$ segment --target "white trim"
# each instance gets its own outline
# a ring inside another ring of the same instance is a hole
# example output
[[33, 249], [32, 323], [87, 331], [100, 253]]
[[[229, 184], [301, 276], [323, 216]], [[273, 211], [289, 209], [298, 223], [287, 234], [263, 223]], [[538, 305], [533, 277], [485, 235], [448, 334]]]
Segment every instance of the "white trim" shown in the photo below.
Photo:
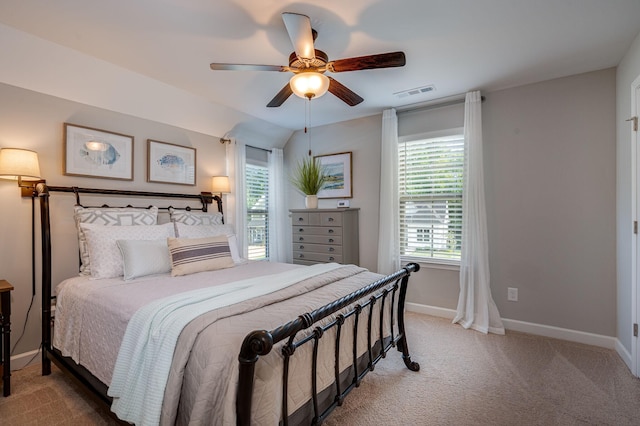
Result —
[[615, 345], [615, 349], [618, 354], [625, 363], [631, 372], [632, 372], [632, 356], [630, 352], [626, 349], [618, 339], [616, 339]]
[[40, 349], [39, 349], [26, 352], [15, 355], [10, 358], [12, 371], [19, 370], [31, 365], [39, 364], [41, 362]]
[[453, 320], [456, 314], [456, 310], [427, 305], [420, 304], [407, 302], [405, 305], [405, 310], [412, 312], [420, 313], [437, 317], [445, 318]]
[[[632, 261], [631, 265], [632, 271], [631, 282], [632, 324], [638, 323], [638, 311], [640, 302], [638, 298], [638, 288], [640, 284], [638, 281], [638, 239], [636, 234], [632, 234], [631, 239], [631, 245]], [[638, 200], [638, 153], [636, 146], [635, 136], [632, 126], [630, 126], [631, 166], [631, 190], [632, 210], [631, 215], [633, 221], [638, 221], [638, 216], [637, 206]], [[631, 371], [635, 376], [639, 376], [638, 363], [638, 338], [631, 336]], [[636, 104], [636, 88], [640, 87], [640, 75], [631, 83], [631, 108], [632, 116], [638, 116]]]
[[[506, 330], [522, 332], [530, 334], [553, 338], [596, 346], [611, 349], [615, 349], [620, 353], [617, 347], [622, 345], [617, 344], [618, 340], [614, 337], [601, 335], [575, 330], [509, 319], [502, 318]], [[407, 311], [415, 312], [450, 319], [455, 317], [456, 311], [452, 309], [438, 307], [413, 303], [406, 303], [405, 307]]]
[[402, 256], [400, 261], [404, 264], [412, 262], [417, 263], [422, 267], [434, 269], [439, 269], [459, 271], [460, 267], [460, 261], [454, 260], [429, 259], [421, 258], [406, 256]]

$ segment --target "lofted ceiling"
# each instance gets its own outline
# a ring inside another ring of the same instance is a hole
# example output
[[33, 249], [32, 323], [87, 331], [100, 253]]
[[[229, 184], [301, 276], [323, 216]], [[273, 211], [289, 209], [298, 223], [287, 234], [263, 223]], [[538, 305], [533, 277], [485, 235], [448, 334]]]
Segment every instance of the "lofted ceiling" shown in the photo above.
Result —
[[[9, 26], [98, 58], [288, 129], [301, 129], [305, 124], [305, 100], [292, 96], [279, 108], [266, 108], [267, 104], [288, 81], [292, 74], [285, 72], [211, 71], [210, 62], [286, 65], [293, 49], [281, 17], [282, 11], [307, 14], [318, 35], [314, 46], [327, 53], [330, 60], [401, 50], [406, 53], [406, 67], [330, 74], [365, 99], [361, 104], [351, 108], [330, 94], [311, 101], [309, 126], [317, 126], [380, 113], [384, 108], [402, 106], [460, 94], [472, 89], [495, 90], [616, 66], [640, 30], [640, 0], [326, 0], [322, 2], [279, 0], [22, 0], [18, 1], [2, 0], [0, 4], [0, 22]], [[401, 98], [396, 93], [424, 86], [433, 86], [435, 90]]]

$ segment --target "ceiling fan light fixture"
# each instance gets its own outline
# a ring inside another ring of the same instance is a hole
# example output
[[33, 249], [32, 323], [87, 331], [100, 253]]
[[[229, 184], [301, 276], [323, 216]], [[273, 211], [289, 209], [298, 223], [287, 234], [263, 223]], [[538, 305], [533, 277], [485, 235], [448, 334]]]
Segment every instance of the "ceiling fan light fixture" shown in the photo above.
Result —
[[324, 95], [328, 90], [330, 82], [328, 77], [321, 73], [314, 71], [305, 71], [295, 74], [290, 80], [290, 86], [293, 93], [299, 97], [307, 99], [318, 98]]

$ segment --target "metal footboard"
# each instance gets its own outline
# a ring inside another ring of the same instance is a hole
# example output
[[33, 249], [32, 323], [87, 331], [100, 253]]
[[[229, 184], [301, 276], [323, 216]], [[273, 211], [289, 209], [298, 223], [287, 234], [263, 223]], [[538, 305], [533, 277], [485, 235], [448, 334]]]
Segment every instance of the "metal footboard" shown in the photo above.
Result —
[[[386, 356], [391, 347], [396, 347], [401, 352], [405, 364], [411, 371], [418, 371], [420, 367], [418, 363], [411, 360], [408, 348], [404, 322], [404, 309], [407, 286], [410, 274], [420, 269], [419, 264], [411, 263], [400, 270], [365, 287], [272, 330], [255, 330], [245, 337], [239, 356], [239, 383], [236, 401], [237, 425], [251, 425], [251, 414], [255, 367], [260, 357], [268, 354], [278, 342], [287, 340], [281, 350], [283, 357], [283, 370], [282, 425], [288, 426], [290, 413], [287, 405], [290, 360], [300, 346], [307, 344], [313, 345], [311, 368], [311, 395], [312, 415], [311, 424], [320, 424], [338, 406], [342, 404], [345, 397], [354, 387], [358, 387], [362, 379], [368, 372], [373, 370], [378, 361]], [[327, 331], [335, 328], [334, 391], [333, 401], [324, 409], [320, 409], [317, 379], [318, 353], [319, 343]], [[357, 349], [359, 321], [367, 320], [367, 349], [364, 355], [366, 367], [361, 369], [362, 361]], [[352, 362], [350, 366], [352, 372], [345, 386], [342, 378], [339, 363], [341, 350], [351, 350]], [[342, 348], [341, 335], [347, 319], [353, 317], [353, 340], [351, 348]], [[375, 313], [374, 306], [380, 302], [378, 330], [373, 330], [372, 324]], [[385, 339], [384, 320], [385, 312], [390, 312], [390, 330]], [[327, 323], [318, 326], [318, 322], [348, 307]], [[301, 331], [309, 329], [315, 325], [314, 329], [298, 340], [295, 339]], [[396, 336], [394, 318], [397, 318], [398, 333]], [[390, 311], [384, 309], [386, 303], [390, 303]], [[393, 314], [397, 296], [397, 310]]]

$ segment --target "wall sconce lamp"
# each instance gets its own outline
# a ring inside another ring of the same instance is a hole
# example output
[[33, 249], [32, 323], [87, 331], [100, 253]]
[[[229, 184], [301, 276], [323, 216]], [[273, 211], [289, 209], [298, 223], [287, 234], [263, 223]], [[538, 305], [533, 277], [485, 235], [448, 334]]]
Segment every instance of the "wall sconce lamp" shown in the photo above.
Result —
[[[31, 262], [32, 274], [32, 296], [35, 296], [36, 292], [35, 248], [35, 207], [36, 185], [46, 181], [41, 178], [38, 157], [37, 153], [31, 150], [12, 148], [2, 148], [0, 151], [0, 179], [17, 180], [20, 188], [22, 197], [27, 197], [31, 198], [32, 221], [31, 228], [31, 252], [32, 258]], [[30, 180], [22, 180], [27, 177]]]
[[230, 184], [228, 176], [213, 176], [212, 179], [212, 184], [211, 193], [219, 193], [221, 198], [223, 193], [230, 193]]
[[33, 197], [35, 193], [36, 184], [45, 182], [40, 175], [38, 156], [36, 152], [30, 150], [13, 148], [2, 148], [0, 151], [0, 179], [17, 180], [23, 197]]

